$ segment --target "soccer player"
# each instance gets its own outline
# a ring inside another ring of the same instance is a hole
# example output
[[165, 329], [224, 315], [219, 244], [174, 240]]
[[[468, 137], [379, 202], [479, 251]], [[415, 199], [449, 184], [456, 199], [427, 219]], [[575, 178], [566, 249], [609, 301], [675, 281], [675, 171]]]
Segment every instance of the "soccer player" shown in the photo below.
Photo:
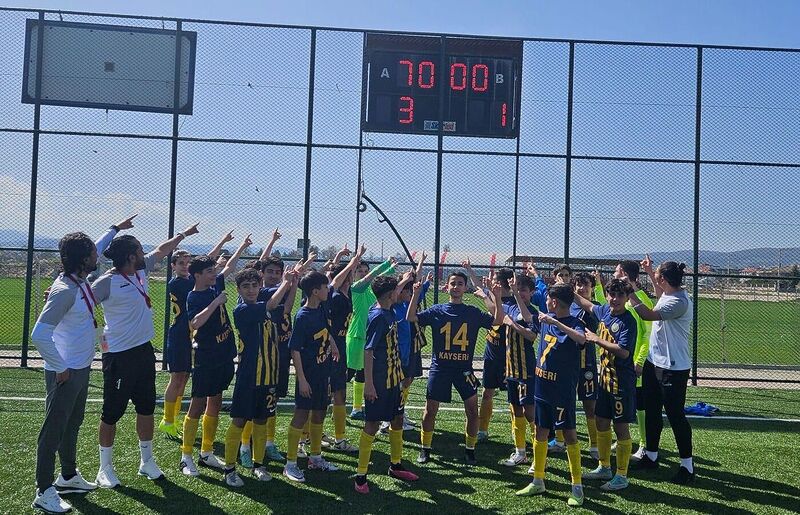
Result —
[[[488, 329], [501, 323], [505, 317], [500, 303], [495, 303], [493, 315], [462, 302], [467, 286], [467, 275], [462, 272], [452, 272], [447, 279], [449, 299], [448, 303], [435, 305], [418, 313], [417, 309], [422, 286], [420, 282], [415, 283], [413, 294], [406, 317], [410, 323], [418, 322], [420, 327], [431, 326], [433, 339], [433, 352], [427, 387], [426, 404], [423, 416], [421, 435], [421, 448], [417, 463], [429, 462], [436, 415], [441, 402], [451, 403], [452, 389], [454, 386], [464, 402], [466, 418], [465, 439], [465, 460], [468, 465], [476, 465], [475, 446], [477, 441], [478, 419], [477, 391], [480, 384], [474, 374], [473, 365], [474, 350], [479, 328]], [[501, 286], [495, 282], [492, 292], [497, 299], [501, 298]]]
[[[175, 275], [170, 281], [167, 286], [169, 292], [172, 315], [172, 323], [168, 331], [165, 352], [166, 364], [171, 375], [164, 394], [163, 417], [157, 429], [171, 438], [180, 439], [179, 433], [175, 421], [181, 409], [182, 399], [191, 371], [192, 352], [191, 341], [191, 331], [189, 327], [189, 321], [186, 310], [186, 301], [188, 294], [194, 287], [194, 278], [188, 273], [188, 267], [191, 256], [189, 252], [180, 248], [171, 254], [171, 262]], [[220, 241], [207, 255], [214, 260], [220, 255], [223, 245], [233, 239], [232, 231], [224, 236]]]
[[[553, 269], [554, 284], [563, 284], [570, 285], [573, 272], [571, 268], [568, 264], [560, 264]], [[564, 434], [561, 430], [556, 430], [553, 438], [549, 442], [549, 452], [564, 452], [566, 449]]]
[[403, 418], [404, 406], [401, 384], [403, 377], [400, 352], [398, 347], [396, 315], [391, 308], [396, 302], [398, 282], [393, 276], [381, 276], [372, 283], [371, 288], [377, 300], [377, 305], [370, 310], [368, 318], [367, 337], [364, 355], [365, 379], [365, 424], [360, 438], [358, 467], [354, 485], [356, 492], [364, 494], [370, 493], [367, 474], [373, 442], [381, 421], [390, 421], [390, 464], [388, 472], [389, 476], [406, 481], [418, 481], [417, 475], [405, 469], [401, 462], [403, 445]]
[[[230, 413], [232, 419], [225, 440], [225, 460], [224, 479], [227, 485], [240, 488], [244, 484], [236, 471], [236, 459], [242, 431], [246, 421], [253, 422], [253, 476], [259, 481], [269, 481], [271, 477], [264, 464], [267, 419], [275, 416], [276, 398], [276, 386], [278, 379], [278, 351], [275, 327], [271, 321], [269, 313], [274, 306], [257, 300], [262, 281], [260, 272], [250, 266], [237, 274], [235, 280], [241, 301], [233, 311], [234, 324], [239, 334], [239, 360]], [[274, 305], [287, 292], [292, 282], [292, 271], [287, 271], [275, 297]]]
[[192, 372], [191, 401], [183, 424], [182, 455], [179, 467], [184, 475], [196, 477], [199, 473], [192, 457], [192, 452], [202, 413], [202, 439], [199, 465], [224, 470], [224, 464], [213, 453], [213, 446], [218, 425], [223, 392], [229, 387], [234, 375], [234, 359], [237, 353], [235, 340], [226, 307], [225, 278], [235, 270], [239, 257], [252, 243], [249, 233], [225, 265], [221, 273], [216, 274], [214, 260], [207, 256], [197, 256], [190, 261], [189, 272], [195, 280], [194, 289], [187, 295], [187, 310], [190, 326], [193, 331], [194, 365]]
[[354, 376], [353, 399], [353, 409], [350, 415], [350, 419], [364, 420], [363, 405], [363, 391], [364, 387], [363, 368], [363, 352], [366, 339], [367, 316], [370, 308], [376, 301], [374, 295], [369, 287], [370, 283], [375, 277], [390, 273], [394, 268], [397, 262], [394, 258], [390, 258], [371, 271], [367, 263], [360, 263], [354, 274], [354, 281], [351, 287], [351, 296], [353, 307], [353, 316], [349, 325], [346, 339], [347, 343], [347, 364], [350, 374]]
[[[588, 300], [576, 295], [575, 301], [585, 310], [591, 311], [599, 321], [597, 334], [587, 331], [587, 340], [600, 346], [600, 386], [595, 408], [599, 461], [599, 467], [583, 476], [590, 480], [607, 480], [600, 488], [609, 491], [622, 490], [628, 486], [627, 472], [632, 448], [629, 424], [636, 421], [636, 395], [635, 391], [636, 377], [633, 360], [637, 336], [637, 322], [625, 307], [626, 301], [633, 291], [629, 281], [620, 279], [612, 279], [606, 286], [608, 304], [594, 305]], [[618, 440], [616, 451], [617, 463], [617, 474], [612, 474], [610, 457], [611, 453], [611, 422]]]
[[156, 398], [155, 387], [155, 356], [151, 342], [155, 335], [149, 290], [148, 275], [160, 260], [171, 252], [188, 236], [198, 232], [196, 223], [160, 245], [146, 256], [139, 241], [134, 236], [126, 235], [116, 237], [103, 254], [113, 262], [113, 268], [98, 278], [92, 285], [92, 293], [97, 303], [103, 304], [105, 324], [101, 341], [103, 356], [103, 405], [99, 430], [100, 464], [96, 482], [102, 488], [112, 488], [121, 485], [113, 466], [113, 445], [116, 434], [116, 424], [124, 414], [129, 401], [133, 402], [137, 414], [136, 425], [141, 458], [138, 472], [152, 480], [163, 478], [163, 474], [152, 455], [153, 419]]
[[535, 341], [539, 332], [538, 312], [531, 302], [532, 293], [535, 289], [535, 281], [527, 275], [520, 275], [516, 280], [513, 276], [508, 282], [516, 302], [503, 304], [505, 314], [504, 323], [507, 328], [506, 357], [506, 374], [508, 393], [508, 401], [511, 407], [515, 450], [503, 464], [511, 467], [527, 463], [526, 446], [527, 428], [529, 424], [535, 438], [535, 415], [534, 411], [535, 377]]
[[[637, 328], [636, 350], [634, 356], [634, 367], [637, 375], [636, 394], [636, 404], [637, 422], [639, 434], [639, 447], [636, 452], [632, 454], [631, 460], [637, 462], [644, 457], [646, 428], [645, 427], [644, 394], [642, 386], [642, 372], [648, 353], [651, 322], [643, 320], [633, 307], [629, 300], [626, 304], [626, 308], [636, 320]], [[632, 285], [635, 297], [648, 308], [653, 309], [653, 303], [645, 291], [638, 287], [640, 264], [631, 260], [626, 260], [618, 263], [613, 274], [614, 278], [627, 280]], [[595, 287], [595, 297], [601, 304], [605, 302], [605, 295], [600, 281]], [[600, 273], [596, 271], [596, 275], [598, 278]]]
[[584, 498], [581, 475], [580, 448], [575, 427], [576, 423], [575, 396], [579, 356], [586, 339], [582, 322], [569, 314], [574, 295], [572, 288], [566, 284], [555, 284], [548, 289], [547, 296], [548, 314], [540, 313], [538, 317], [541, 327], [541, 338], [539, 342], [535, 384], [535, 419], [536, 431], [534, 445], [533, 481], [515, 494], [519, 496], [539, 495], [546, 491], [544, 480], [548, 447], [548, 437], [551, 430], [556, 429], [563, 431], [565, 439], [572, 484], [568, 505], [579, 506], [583, 504]]
[[289, 344], [296, 373], [295, 394], [295, 410], [288, 432], [288, 442], [287, 459], [283, 474], [292, 481], [305, 482], [304, 472], [297, 466], [297, 449], [305, 424], [310, 419], [310, 455], [307, 468], [328, 471], [335, 471], [339, 468], [326, 461], [321, 454], [321, 444], [323, 423], [330, 400], [330, 380], [331, 362], [339, 359], [338, 349], [331, 337], [327, 309], [324, 304], [328, 297], [328, 279], [324, 274], [311, 270], [300, 279], [299, 284], [307, 303], [298, 310]]
[[[595, 415], [595, 406], [598, 393], [597, 352], [595, 345], [587, 342], [581, 354], [577, 391], [578, 399], [581, 400], [586, 418], [589, 441], [589, 453], [595, 459], [600, 459], [597, 447], [597, 431]], [[591, 301], [593, 288], [595, 287], [595, 277], [591, 274], [584, 272], [577, 272], [572, 278], [572, 284], [575, 295], [587, 300]], [[570, 308], [570, 314], [584, 323], [586, 329], [596, 333], [599, 323], [591, 310], [586, 310], [574, 301]]]

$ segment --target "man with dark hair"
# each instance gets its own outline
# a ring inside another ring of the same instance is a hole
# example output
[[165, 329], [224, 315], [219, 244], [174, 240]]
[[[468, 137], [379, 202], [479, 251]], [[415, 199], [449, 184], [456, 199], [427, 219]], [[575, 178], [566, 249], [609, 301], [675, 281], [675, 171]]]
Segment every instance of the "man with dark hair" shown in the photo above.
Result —
[[[103, 252], [118, 232], [132, 227], [135, 215], [113, 226], [95, 243], [84, 233], [69, 233], [59, 241], [59, 252], [63, 269], [50, 288], [48, 297], [30, 337], [44, 361], [46, 391], [45, 416], [37, 443], [36, 481], [37, 488], [32, 508], [54, 513], [62, 513], [71, 510], [71, 505], [60, 497], [59, 493], [84, 493], [96, 489], [97, 485], [86, 481], [78, 471], [76, 461], [78, 433], [84, 417], [91, 363], [94, 358], [97, 328], [94, 310], [96, 304], [86, 277], [97, 268], [98, 252]], [[56, 451], [59, 455], [61, 472], [53, 484]]]
[[[466, 440], [465, 460], [467, 465], [476, 465], [475, 450], [478, 427], [478, 412], [477, 391], [480, 384], [474, 373], [473, 366], [474, 349], [480, 327], [487, 329], [502, 323], [504, 316], [501, 303], [495, 303], [493, 315], [463, 303], [463, 295], [466, 291], [468, 278], [463, 272], [452, 272], [447, 280], [449, 303], [435, 305], [428, 309], [417, 313], [422, 283], [416, 281], [406, 317], [410, 323], [417, 322], [420, 327], [431, 326], [433, 341], [433, 353], [427, 388], [427, 399], [422, 421], [421, 440], [422, 447], [417, 462], [426, 464], [430, 458], [431, 446], [436, 415], [441, 402], [451, 403], [452, 387], [456, 388], [464, 403], [466, 422], [465, 434]], [[497, 299], [501, 298], [501, 286], [497, 282], [491, 291]]]

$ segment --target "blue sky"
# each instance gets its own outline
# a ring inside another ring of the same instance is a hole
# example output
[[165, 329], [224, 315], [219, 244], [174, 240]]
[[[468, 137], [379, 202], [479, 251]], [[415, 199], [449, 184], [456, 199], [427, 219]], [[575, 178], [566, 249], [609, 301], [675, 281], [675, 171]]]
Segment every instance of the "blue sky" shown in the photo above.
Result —
[[[800, 2], [686, 1], [658, 2], [476, 2], [107, 2], [7, 2], [3, 5], [289, 24], [512, 36], [800, 48]], [[573, 154], [692, 159], [694, 150], [694, 49], [577, 46]], [[305, 142], [309, 33], [297, 30], [260, 30], [192, 25], [183, 28], [199, 32], [195, 115], [182, 118], [181, 135]], [[42, 136], [37, 234], [53, 236], [78, 228], [95, 233], [130, 210], [141, 211], [140, 234], [147, 241], [161, 239], [166, 229], [170, 142], [164, 141]], [[180, 143], [176, 228], [200, 219], [203, 241], [211, 241], [228, 226], [263, 240], [279, 224], [289, 247], [301, 236], [305, 149], [184, 142]], [[637, 164], [573, 160], [572, 256], [691, 249], [693, 166], [684, 164]], [[800, 162], [799, 55], [709, 51], [704, 56], [704, 159]], [[702, 171], [701, 248], [711, 250], [800, 246], [800, 188], [793, 169], [709, 166]], [[504, 257], [511, 253], [514, 158], [448, 155], [444, 159], [442, 240], [457, 255], [484, 261], [493, 251]], [[436, 155], [366, 151], [363, 166], [366, 190], [392, 218], [411, 248], [432, 249]], [[322, 32], [318, 34], [314, 142], [357, 144], [362, 44], [359, 34]], [[538, 153], [564, 153], [566, 122], [566, 44], [525, 44], [521, 150]], [[522, 158], [520, 171], [519, 253], [558, 255], [563, 252], [564, 160], [548, 158]], [[352, 242], [357, 155], [353, 150], [317, 149], [313, 157], [311, 240], [321, 246]], [[43, 107], [42, 128], [170, 135], [172, 122], [168, 115]], [[23, 14], [0, 13], [0, 63], [8, 72], [0, 75], [0, 125], [15, 128], [30, 127], [33, 108], [19, 103]], [[26, 230], [30, 135], [0, 133], [6, 167], [0, 170], [1, 229]], [[389, 254], [400, 248], [371, 211], [362, 218], [362, 240], [377, 251], [383, 241]], [[366, 141], [381, 146], [435, 147], [435, 137], [373, 134]], [[448, 138], [446, 148], [514, 151], [514, 141]], [[64, 188], [64, 176], [73, 176], [76, 184]], [[88, 21], [72, 15], [65, 20]]]

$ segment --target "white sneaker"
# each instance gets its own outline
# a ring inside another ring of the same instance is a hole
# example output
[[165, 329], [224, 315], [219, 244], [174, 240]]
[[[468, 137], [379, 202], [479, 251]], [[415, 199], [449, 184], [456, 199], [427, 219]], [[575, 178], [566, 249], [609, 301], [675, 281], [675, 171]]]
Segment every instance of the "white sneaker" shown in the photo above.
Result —
[[264, 482], [268, 481], [272, 479], [272, 477], [265, 467], [261, 466], [253, 469], [252, 473], [255, 478], [259, 481]]
[[509, 458], [501, 462], [504, 466], [513, 467], [523, 464], [527, 464], [529, 460], [525, 454], [519, 453], [516, 451], [511, 454]]
[[390, 426], [390, 422], [381, 422], [380, 429], [379, 428], [380, 433], [385, 435], [389, 433]]
[[97, 485], [94, 483], [89, 483], [81, 476], [80, 472], [76, 470], [76, 475], [69, 480], [64, 479], [60, 473], [54, 484], [56, 489], [59, 494], [76, 493], [86, 493], [97, 489]]
[[163, 473], [156, 463], [154, 457], [145, 462], [141, 462], [139, 467], [138, 474], [146, 477], [151, 480], [156, 480], [160, 479], [164, 477]]
[[225, 467], [224, 463], [217, 458], [213, 453], [203, 454], [201, 453], [199, 460], [199, 465], [205, 467], [223, 470]]
[[612, 452], [616, 451], [617, 447], [617, 443], [616, 441], [612, 443], [611, 450]]
[[119, 480], [114, 469], [113, 465], [109, 465], [105, 467], [100, 469], [97, 474], [95, 483], [101, 488], [114, 488], [121, 485]]
[[224, 472], [224, 480], [227, 485], [231, 487], [236, 487], [236, 488], [244, 486], [244, 482], [243, 481], [234, 468]]
[[298, 445], [297, 456], [299, 458], [306, 458], [308, 457], [308, 453], [305, 446], [306, 446], [305, 442], [301, 441]]
[[287, 462], [285, 466], [282, 474], [292, 481], [299, 482], [305, 482], [305, 479], [303, 471], [299, 469], [296, 463], [291, 463]]
[[640, 446], [635, 453], [634, 453], [630, 456], [630, 460], [634, 462], [637, 462], [641, 460], [645, 455], [645, 450], [644, 446]]
[[323, 434], [321, 442], [322, 447], [325, 448], [329, 448], [335, 444], [336, 443], [336, 439], [326, 434]]
[[181, 461], [179, 467], [183, 475], [195, 477], [199, 475], [199, 472], [195, 463], [191, 456], [183, 456]]
[[332, 472], [333, 471], [337, 471], [340, 469], [331, 463], [326, 461], [322, 456], [314, 456], [309, 459], [308, 466], [309, 469], [319, 470]]
[[532, 461], [531, 464], [527, 472], [529, 475], [533, 475], [535, 472], [535, 465]]
[[328, 448], [332, 450], [341, 452], [354, 453], [359, 451], [358, 447], [353, 445], [346, 439], [341, 439], [343, 440], [333, 442], [335, 443]]
[[37, 488], [35, 498], [31, 506], [34, 509], [38, 509], [48, 513], [65, 513], [71, 511], [72, 507], [71, 505], [60, 497], [54, 486], [52, 486], [40, 493]]

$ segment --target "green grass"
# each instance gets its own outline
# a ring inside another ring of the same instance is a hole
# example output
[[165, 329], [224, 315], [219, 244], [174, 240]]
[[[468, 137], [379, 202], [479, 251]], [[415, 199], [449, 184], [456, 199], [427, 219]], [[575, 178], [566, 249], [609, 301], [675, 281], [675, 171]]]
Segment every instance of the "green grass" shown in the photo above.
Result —
[[[463, 414], [459, 411], [440, 411], [434, 443], [435, 459], [426, 466], [409, 465], [422, 476], [420, 482], [409, 486], [387, 478], [388, 440], [382, 436], [375, 441], [370, 472], [373, 492], [363, 497], [351, 490], [357, 457], [330, 453], [326, 456], [342, 468], [338, 473], [308, 472], [306, 485], [290, 483], [280, 476], [280, 465], [268, 465], [274, 480], [263, 485], [245, 477], [245, 487], [234, 491], [222, 485], [221, 475], [202, 469], [200, 478], [187, 478], [178, 473], [179, 445], [157, 435], [155, 445], [156, 458], [169, 479], [154, 483], [135, 475], [139, 456], [133, 429], [134, 417], [129, 413], [120, 421], [115, 452], [116, 467], [124, 487], [113, 491], [99, 491], [83, 497], [69, 497], [80, 513], [182, 513], [188, 511], [211, 513], [256, 512], [305, 513], [326, 511], [332, 513], [520, 513], [563, 511], [569, 486], [568, 466], [562, 454], [548, 458], [547, 495], [537, 498], [516, 499], [512, 494], [529, 480], [524, 467], [509, 469], [496, 463], [511, 451], [508, 414], [499, 398], [490, 430], [493, 439], [478, 448], [479, 465], [467, 470], [461, 463], [463, 436]], [[667, 465], [655, 473], [631, 473], [631, 487], [619, 494], [602, 493], [596, 484], [587, 484], [585, 508], [575, 513], [710, 513], [791, 513], [800, 497], [800, 461], [793, 459], [800, 444], [798, 424], [749, 420], [692, 419], [698, 478], [693, 488], [677, 487], [667, 482], [677, 462], [672, 434], [665, 429], [662, 454]], [[10, 462], [0, 470], [0, 497], [4, 498], [3, 513], [28, 513], [33, 494], [36, 436], [43, 418], [41, 401], [0, 401], [0, 444]], [[795, 416], [800, 410], [800, 391], [724, 390], [695, 387], [688, 392], [692, 402], [698, 398], [719, 405], [727, 415], [739, 413], [757, 416]], [[79, 464], [87, 478], [93, 478], [98, 466], [97, 433], [100, 403], [89, 402], [79, 442]], [[41, 370], [0, 369], [1, 397], [44, 396]], [[278, 443], [284, 449], [290, 407], [279, 408]], [[403, 459], [412, 462], [416, 455], [417, 431], [407, 432]], [[414, 386], [408, 405], [419, 408], [424, 402], [424, 385], [419, 380]], [[101, 374], [91, 374], [90, 400], [101, 397]], [[229, 420], [222, 416], [215, 449], [219, 455]], [[357, 422], [348, 426], [348, 436], [356, 442], [360, 428]], [[158, 390], [162, 393], [167, 374], [158, 374]], [[584, 471], [595, 465], [584, 450]], [[420, 409], [409, 409], [412, 419], [420, 419]], [[579, 434], [586, 434], [579, 415]]]
[[[774, 302], [725, 300], [725, 331], [721, 330], [721, 305], [718, 299], [700, 298], [698, 308], [698, 358], [700, 363], [718, 363], [784, 365], [800, 366], [800, 336], [795, 329], [800, 316], [800, 302]], [[24, 314], [24, 280], [16, 278], [1, 278], [0, 283], [0, 337], [0, 350], [19, 352]], [[155, 332], [154, 347], [161, 348], [163, 340], [163, 317], [165, 302], [165, 284], [154, 279], [151, 283], [151, 295], [155, 316]], [[228, 309], [230, 313], [235, 306], [236, 293], [233, 285], [229, 280], [227, 288], [229, 295]], [[476, 358], [483, 355], [485, 330], [481, 330], [475, 353]], [[482, 307], [482, 301], [472, 295], [466, 295], [465, 301]], [[50, 284], [49, 280], [40, 282], [40, 291], [44, 291]], [[433, 294], [428, 292], [428, 306], [433, 303]], [[300, 303], [299, 295], [296, 302], [296, 309]], [[440, 301], [447, 299], [442, 293]]]

